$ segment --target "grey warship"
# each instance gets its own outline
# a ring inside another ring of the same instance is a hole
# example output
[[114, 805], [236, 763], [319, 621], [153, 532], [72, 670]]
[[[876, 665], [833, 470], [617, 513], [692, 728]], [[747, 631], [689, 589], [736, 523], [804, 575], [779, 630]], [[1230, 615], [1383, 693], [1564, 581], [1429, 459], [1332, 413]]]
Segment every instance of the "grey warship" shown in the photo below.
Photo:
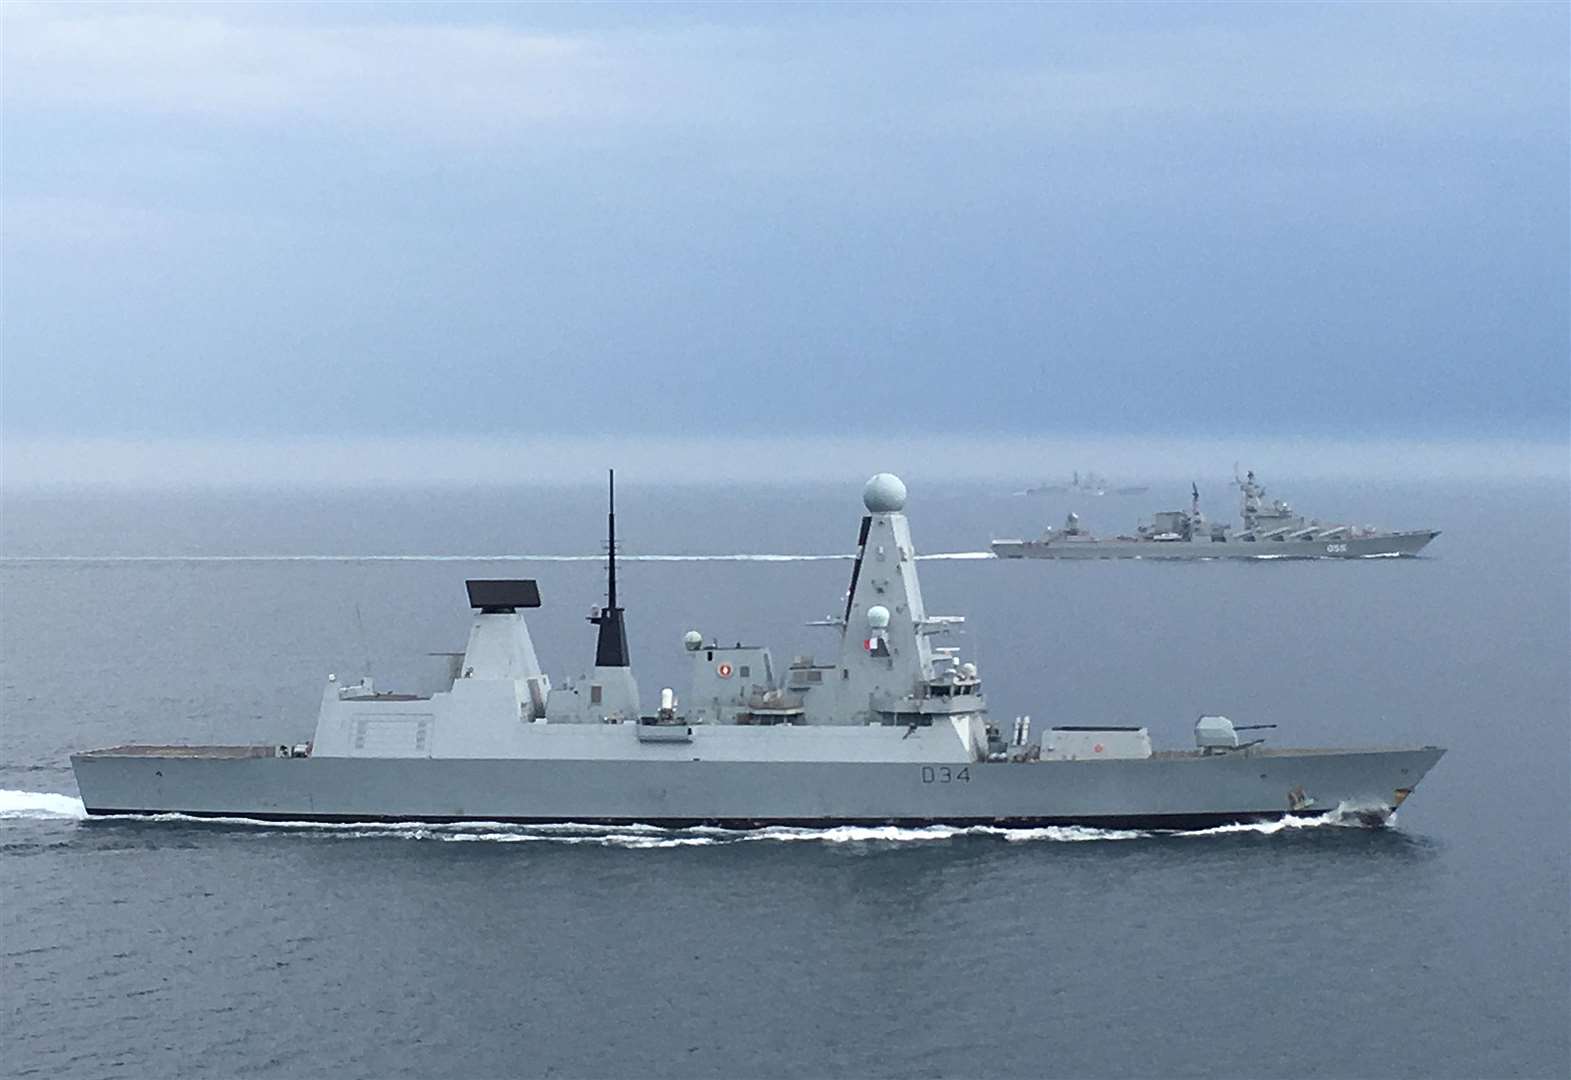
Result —
[[1199, 488], [1192, 484], [1190, 509], [1159, 512], [1132, 535], [1096, 537], [1083, 528], [1076, 513], [1069, 513], [1063, 528], [1049, 528], [1039, 539], [994, 539], [989, 546], [998, 558], [1078, 559], [1121, 558], [1196, 560], [1204, 559], [1359, 558], [1415, 556], [1440, 533], [1436, 530], [1388, 531], [1343, 524], [1325, 524], [1305, 518], [1280, 498], [1267, 502], [1265, 489], [1251, 471], [1238, 484], [1241, 491], [1241, 529], [1235, 532], [1225, 523], [1209, 522], [1199, 508]]
[[594, 669], [581, 680], [554, 687], [540, 666], [524, 613], [542, 604], [535, 580], [468, 580], [473, 623], [448, 689], [426, 696], [384, 691], [368, 677], [348, 686], [328, 674], [312, 739], [260, 746], [134, 745], [76, 753], [71, 759], [84, 805], [90, 816], [163, 814], [268, 820], [568, 823], [619, 825], [755, 827], [860, 824], [999, 826], [1083, 825], [1168, 830], [1336, 813], [1370, 824], [1383, 823], [1445, 752], [1437, 747], [1281, 749], [1264, 746], [1261, 725], [1237, 725], [1221, 714], [1198, 718], [1193, 749], [1154, 750], [1147, 729], [1079, 719], [1032, 733], [1029, 718], [1016, 718], [1007, 733], [989, 720], [978, 666], [935, 639], [964, 620], [925, 609], [901, 480], [879, 473], [863, 489], [865, 510], [843, 610], [817, 623], [837, 640], [835, 654], [821, 663], [804, 656], [782, 666], [764, 646], [723, 645], [695, 630], [681, 642], [693, 676], [685, 702], [665, 687], [654, 710], [642, 710], [617, 589], [613, 486], [606, 604], [590, 614], [597, 631]]
[[1110, 493], [1118, 495], [1128, 495], [1143, 494], [1150, 489], [1145, 485], [1127, 485], [1110, 487], [1105, 479], [1092, 472], [1087, 472], [1084, 476], [1076, 469], [1068, 483], [1044, 483], [1026, 488], [1021, 494], [1027, 495], [1072, 494], [1086, 495], [1099, 497]]

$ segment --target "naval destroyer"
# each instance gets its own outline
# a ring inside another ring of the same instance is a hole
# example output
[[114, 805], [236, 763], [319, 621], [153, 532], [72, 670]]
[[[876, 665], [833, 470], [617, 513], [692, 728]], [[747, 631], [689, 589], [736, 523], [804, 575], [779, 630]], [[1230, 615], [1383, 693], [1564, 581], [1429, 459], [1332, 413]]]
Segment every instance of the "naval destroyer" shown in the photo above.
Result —
[[1110, 487], [1105, 479], [1092, 472], [1083, 475], [1076, 469], [1068, 483], [1045, 483], [1027, 488], [1021, 493], [1027, 495], [1073, 494], [1096, 496], [1099, 497], [1107, 494], [1126, 495], [1144, 494], [1150, 488], [1145, 485], [1128, 485], [1116, 487]]
[[642, 709], [617, 589], [614, 496], [610, 513], [607, 602], [590, 614], [598, 634], [592, 673], [555, 686], [541, 668], [524, 614], [542, 603], [535, 580], [469, 580], [472, 628], [448, 689], [425, 696], [386, 691], [367, 677], [349, 685], [327, 675], [312, 739], [261, 745], [129, 745], [74, 754], [71, 761], [90, 816], [167, 814], [273, 820], [569, 823], [747, 827], [861, 824], [1029, 826], [1059, 824], [1174, 829], [1337, 813], [1368, 823], [1384, 822], [1445, 751], [1437, 747], [1281, 749], [1264, 746], [1261, 725], [1236, 725], [1223, 715], [1202, 716], [1194, 723], [1194, 748], [1156, 751], [1146, 728], [1073, 717], [1033, 733], [1026, 717], [1004, 726], [989, 722], [979, 667], [936, 639], [964, 620], [926, 611], [901, 480], [879, 473], [864, 488], [865, 509], [843, 610], [820, 622], [837, 641], [833, 657], [779, 663], [764, 646], [724, 645], [693, 630], [681, 642], [693, 676], [684, 702], [666, 687], [653, 710]]
[[1001, 558], [1076, 559], [1103, 558], [1181, 559], [1253, 558], [1362, 558], [1416, 555], [1440, 533], [1435, 530], [1388, 531], [1343, 524], [1325, 524], [1299, 516], [1283, 499], [1266, 500], [1266, 492], [1251, 470], [1238, 484], [1241, 491], [1241, 529], [1235, 532], [1227, 524], [1208, 522], [1199, 507], [1199, 488], [1192, 484], [1190, 509], [1156, 513], [1150, 523], [1140, 525], [1132, 536], [1096, 537], [1083, 528], [1077, 515], [1071, 512], [1062, 528], [1050, 528], [1038, 539], [996, 539], [991, 542], [992, 553]]

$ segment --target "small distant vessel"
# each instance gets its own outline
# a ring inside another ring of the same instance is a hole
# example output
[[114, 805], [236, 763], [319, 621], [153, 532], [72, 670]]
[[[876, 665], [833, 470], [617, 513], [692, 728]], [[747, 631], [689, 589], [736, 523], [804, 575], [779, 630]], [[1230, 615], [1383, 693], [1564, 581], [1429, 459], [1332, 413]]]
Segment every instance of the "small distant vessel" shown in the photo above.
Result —
[[925, 609], [902, 481], [879, 473], [864, 488], [859, 540], [843, 608], [816, 623], [833, 639], [831, 656], [779, 664], [765, 646], [721, 643], [693, 629], [682, 640], [693, 684], [684, 708], [666, 687], [654, 712], [642, 711], [616, 585], [615, 507], [608, 513], [607, 603], [590, 614], [598, 632], [593, 673], [578, 681], [554, 686], [540, 666], [524, 615], [542, 603], [535, 580], [469, 580], [468, 599], [476, 614], [449, 687], [428, 696], [384, 691], [367, 678], [348, 686], [327, 675], [312, 741], [240, 746], [131, 745], [74, 754], [71, 762], [89, 815], [156, 814], [322, 821], [399, 820], [733, 827], [880, 824], [1008, 827], [1074, 824], [1166, 830], [1327, 814], [1372, 824], [1384, 823], [1445, 752], [1440, 747], [1268, 748], [1260, 736], [1271, 724], [1235, 725], [1223, 715], [1201, 716], [1194, 726], [1194, 748], [1154, 750], [1147, 728], [1067, 715], [1033, 734], [1027, 715], [1001, 727], [989, 721], [978, 666], [934, 639], [964, 621]]
[[1145, 485], [1135, 485], [1110, 487], [1106, 479], [1092, 472], [1088, 472], [1083, 475], [1076, 470], [1068, 483], [1047, 483], [1027, 488], [1024, 495], [1075, 494], [1094, 496], [1101, 496], [1111, 493], [1117, 495], [1129, 495], [1142, 494], [1148, 491], [1149, 487]]
[[1062, 529], [1049, 528], [1039, 540], [994, 539], [990, 549], [1000, 558], [1084, 559], [1089, 558], [1208, 559], [1225, 558], [1360, 558], [1416, 555], [1440, 533], [1436, 530], [1389, 531], [1343, 524], [1325, 524], [1299, 516], [1289, 504], [1279, 499], [1266, 503], [1266, 491], [1251, 471], [1238, 484], [1240, 488], [1242, 529], [1235, 532], [1226, 524], [1208, 522], [1200, 510], [1198, 486], [1193, 484], [1190, 509], [1156, 513], [1150, 523], [1139, 526], [1133, 536], [1097, 537], [1082, 528], [1078, 515], [1070, 512]]

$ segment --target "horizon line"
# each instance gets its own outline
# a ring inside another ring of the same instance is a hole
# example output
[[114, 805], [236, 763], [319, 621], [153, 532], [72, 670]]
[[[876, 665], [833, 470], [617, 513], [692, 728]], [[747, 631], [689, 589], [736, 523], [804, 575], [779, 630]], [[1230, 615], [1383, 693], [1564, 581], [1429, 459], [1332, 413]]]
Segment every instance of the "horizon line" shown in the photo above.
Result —
[[925, 482], [980, 480], [1038, 482], [1094, 470], [1118, 482], [1227, 476], [1237, 467], [1290, 477], [1545, 479], [1571, 476], [1571, 439], [1498, 436], [1439, 439], [1327, 436], [1217, 438], [1140, 435], [975, 435], [945, 433], [899, 437], [810, 435], [719, 437], [590, 436], [467, 437], [117, 438], [0, 439], [0, 489], [15, 490], [75, 488], [148, 489], [230, 488], [559, 487], [603, 482], [605, 467], [615, 465], [632, 483], [701, 486], [742, 481], [766, 485], [842, 480], [888, 470]]

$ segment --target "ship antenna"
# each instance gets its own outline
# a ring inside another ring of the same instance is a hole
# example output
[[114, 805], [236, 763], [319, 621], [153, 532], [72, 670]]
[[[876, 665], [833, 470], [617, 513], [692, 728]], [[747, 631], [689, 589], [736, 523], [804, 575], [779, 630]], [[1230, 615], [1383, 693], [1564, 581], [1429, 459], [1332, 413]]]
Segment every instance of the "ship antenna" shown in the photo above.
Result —
[[856, 587], [864, 557], [872, 520], [871, 515], [865, 515], [861, 522], [856, 554], [846, 599], [846, 607], [843, 621], [849, 626], [852, 606], [854, 602]]
[[617, 609], [616, 576], [616, 564], [615, 560], [616, 550], [614, 497], [615, 493], [614, 482], [614, 469], [609, 469], [608, 474], [608, 606], [613, 609]]
[[628, 647], [622, 608], [618, 604], [616, 586], [615, 553], [614, 469], [608, 471], [608, 572], [607, 606], [591, 615], [590, 621], [598, 627], [596, 667], [629, 667]]

